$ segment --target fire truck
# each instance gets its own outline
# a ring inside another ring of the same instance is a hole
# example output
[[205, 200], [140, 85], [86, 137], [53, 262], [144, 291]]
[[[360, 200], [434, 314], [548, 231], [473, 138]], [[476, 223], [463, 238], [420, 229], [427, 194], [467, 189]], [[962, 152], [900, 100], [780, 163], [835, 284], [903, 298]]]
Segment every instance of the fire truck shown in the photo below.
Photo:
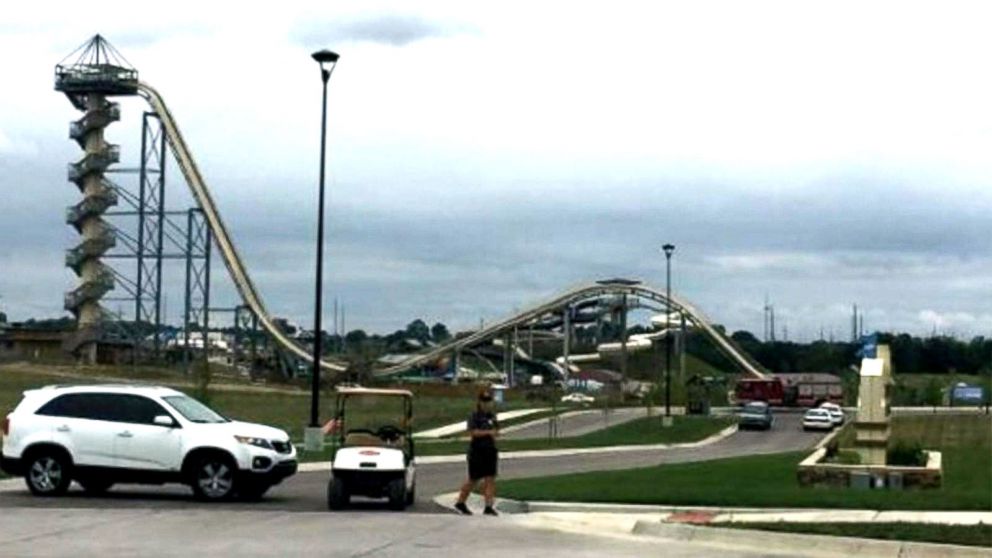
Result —
[[822, 373], [781, 373], [758, 378], [742, 378], [736, 384], [731, 399], [733, 404], [745, 404], [752, 401], [763, 401], [775, 406], [804, 407], [813, 407], [825, 402], [844, 404], [843, 383], [837, 375]]

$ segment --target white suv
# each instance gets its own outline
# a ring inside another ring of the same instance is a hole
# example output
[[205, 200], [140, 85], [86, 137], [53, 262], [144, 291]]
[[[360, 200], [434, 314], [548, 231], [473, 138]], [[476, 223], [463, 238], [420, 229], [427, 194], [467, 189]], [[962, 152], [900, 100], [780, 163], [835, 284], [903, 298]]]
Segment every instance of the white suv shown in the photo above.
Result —
[[2, 423], [3, 442], [0, 468], [11, 475], [24, 476], [31, 493], [43, 496], [62, 495], [74, 479], [88, 492], [101, 493], [116, 483], [162, 484], [169, 482], [187, 483], [198, 498], [210, 501], [224, 500], [237, 495], [250, 499], [259, 498], [272, 486], [297, 471], [296, 451], [286, 432], [266, 426], [228, 420], [198, 401], [168, 387], [104, 386], [51, 386], [25, 392], [22, 401]]

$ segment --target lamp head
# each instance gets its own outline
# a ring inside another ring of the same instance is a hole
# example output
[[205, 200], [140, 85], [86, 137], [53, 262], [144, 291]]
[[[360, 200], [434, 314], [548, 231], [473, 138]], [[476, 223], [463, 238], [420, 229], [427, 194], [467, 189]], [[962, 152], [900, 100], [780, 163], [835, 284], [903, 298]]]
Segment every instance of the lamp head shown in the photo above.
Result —
[[321, 64], [328, 63], [336, 63], [340, 56], [336, 53], [326, 49], [322, 49], [311, 54], [312, 58], [316, 61]]
[[662, 248], [666, 256], [666, 257], [670, 258], [675, 249], [675, 246], [671, 244], [665, 244]]

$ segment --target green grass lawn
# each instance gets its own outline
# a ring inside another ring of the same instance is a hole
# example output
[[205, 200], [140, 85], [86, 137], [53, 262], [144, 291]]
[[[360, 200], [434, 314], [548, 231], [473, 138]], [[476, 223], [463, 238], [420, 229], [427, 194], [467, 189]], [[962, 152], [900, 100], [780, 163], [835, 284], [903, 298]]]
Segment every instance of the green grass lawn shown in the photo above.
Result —
[[[210, 389], [208, 401], [209, 405], [225, 416], [239, 420], [262, 423], [287, 430], [295, 441], [302, 439], [303, 429], [309, 418], [309, 392], [289, 386], [267, 386], [236, 385], [233, 390]], [[23, 391], [53, 384], [85, 384], [90, 375], [97, 381], [142, 382], [170, 386], [192, 394], [192, 388], [185, 384], [188, 380], [176, 371], [156, 368], [99, 367], [92, 370], [40, 365], [32, 365], [29, 372], [24, 370], [10, 371], [0, 365], [0, 413], [6, 413], [13, 409], [20, 400]], [[427, 386], [414, 386], [412, 390], [416, 393], [414, 422], [415, 430], [428, 429], [465, 420], [474, 407], [473, 387]], [[500, 410], [510, 410], [544, 405], [520, 397], [510, 397]], [[321, 402], [321, 418], [326, 420], [331, 416], [334, 399], [332, 392], [324, 391]], [[67, 378], [58, 374], [67, 371], [79, 374], [83, 377]], [[227, 377], [215, 377], [214, 383], [228, 383]], [[281, 391], [264, 390], [273, 387], [280, 387]]]
[[[651, 417], [631, 421], [581, 436], [551, 440], [546, 438], [519, 440], [499, 440], [498, 444], [500, 451], [545, 450], [551, 449], [605, 447], [610, 446], [692, 442], [700, 440], [718, 432], [733, 423], [733, 419], [725, 417], [712, 418], [706, 417], [675, 417], [674, 425], [670, 428], [661, 428], [660, 417]], [[417, 455], [454, 455], [465, 453], [469, 442], [462, 440], [453, 441], [417, 441], [416, 446]], [[328, 448], [324, 452], [304, 454], [300, 457], [304, 461], [330, 461], [332, 449]]]
[[926, 542], [975, 546], [992, 546], [992, 525], [944, 525], [903, 523], [871, 523], [867, 524], [847, 523], [801, 523], [775, 522], [773, 523], [727, 523], [709, 524], [713, 527], [721, 527], [799, 533], [905, 541]]
[[924, 510], [992, 510], [992, 423], [987, 415], [971, 416], [926, 416], [896, 417], [893, 421], [893, 439], [921, 440], [925, 448], [942, 450], [944, 470], [943, 487], [931, 490], [883, 491], [864, 491], [840, 488], [800, 487], [796, 475], [796, 466], [809, 452], [751, 456], [620, 471], [599, 472], [503, 481], [499, 491], [506, 497], [527, 500], [546, 500], [707, 506], [805, 507]]

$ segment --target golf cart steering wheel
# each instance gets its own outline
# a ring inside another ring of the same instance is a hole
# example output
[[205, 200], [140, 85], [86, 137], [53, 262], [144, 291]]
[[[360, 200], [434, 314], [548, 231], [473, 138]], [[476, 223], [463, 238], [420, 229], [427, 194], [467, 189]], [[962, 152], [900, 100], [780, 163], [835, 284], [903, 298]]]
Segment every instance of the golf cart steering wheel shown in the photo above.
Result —
[[383, 425], [376, 431], [376, 435], [380, 438], [386, 441], [397, 441], [404, 433], [402, 430], [395, 426], [391, 425]]

